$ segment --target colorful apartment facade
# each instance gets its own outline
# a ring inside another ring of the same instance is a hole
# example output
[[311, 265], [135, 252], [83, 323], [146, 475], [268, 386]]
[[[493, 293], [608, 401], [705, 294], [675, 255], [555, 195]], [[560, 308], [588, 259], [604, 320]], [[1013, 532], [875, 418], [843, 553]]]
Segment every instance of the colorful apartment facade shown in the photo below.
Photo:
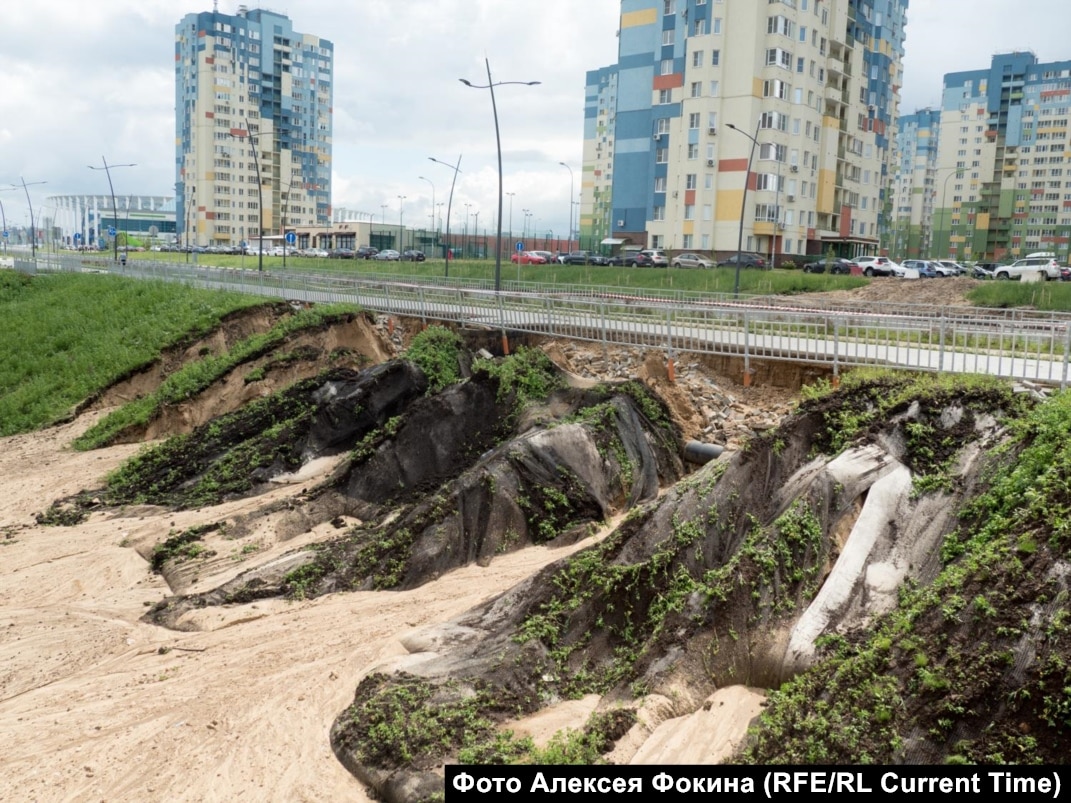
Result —
[[934, 192], [930, 256], [968, 260], [1010, 260], [1038, 251], [1054, 252], [1062, 260], [1070, 260], [1071, 210], [1071, 61], [1040, 63], [1032, 52], [1015, 52], [994, 56], [988, 69], [948, 74], [944, 77]]
[[887, 186], [901, 79], [907, 0], [622, 0], [617, 64], [587, 73], [584, 164], [581, 206], [581, 242], [610, 247], [631, 243], [674, 251], [693, 250], [724, 256], [738, 249], [767, 253], [778, 262], [795, 255], [834, 252], [850, 255], [875, 252], [889, 230], [890, 212]]
[[893, 211], [892, 234], [888, 243], [890, 252], [896, 259], [932, 257], [931, 245], [934, 205], [937, 194], [937, 167], [941, 112], [936, 109], [923, 109], [899, 118], [895, 141], [891, 187]]
[[332, 149], [333, 43], [318, 36], [296, 32], [286, 15], [240, 6], [236, 15], [213, 12], [187, 14], [176, 27], [175, 61], [176, 123], [176, 223], [182, 241], [201, 246], [237, 246], [244, 242], [253, 244], [263, 235], [283, 236], [291, 228], [331, 225], [331, 159]]

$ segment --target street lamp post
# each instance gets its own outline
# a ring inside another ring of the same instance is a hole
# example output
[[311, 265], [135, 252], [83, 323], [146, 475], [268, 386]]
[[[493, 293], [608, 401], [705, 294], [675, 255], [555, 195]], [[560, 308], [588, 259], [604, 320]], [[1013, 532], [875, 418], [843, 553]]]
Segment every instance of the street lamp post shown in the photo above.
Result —
[[742, 256], [742, 244], [746, 210], [746, 202], [752, 163], [756, 147], [758, 143], [757, 137], [760, 129], [761, 121], [761, 116], [756, 128], [754, 137], [729, 122], [728, 127], [750, 139], [752, 143], [746, 168], [744, 187], [742, 195], [741, 212], [739, 226], [737, 256], [735, 269], [734, 296], [739, 296], [740, 275]]
[[262, 181], [259, 166], [259, 158], [257, 152], [259, 148], [258, 137], [255, 137], [249, 130], [233, 129], [229, 132], [231, 137], [237, 139], [248, 139], [252, 146], [258, 191], [257, 195], [258, 209], [258, 271], [263, 271], [263, 214]]
[[[36, 260], [36, 232], [33, 214], [32, 204], [30, 198], [27, 187], [35, 185], [45, 184], [45, 181], [31, 182], [28, 184], [24, 179], [20, 178], [21, 184], [25, 194], [29, 208], [31, 243], [31, 254], [33, 259]], [[13, 188], [17, 189], [20, 185], [11, 184]]]
[[118, 221], [116, 199], [113, 184], [110, 175], [110, 169], [118, 167], [133, 167], [137, 164], [129, 164], [109, 165], [106, 160], [102, 155], [103, 168], [97, 167], [90, 165], [89, 168], [95, 170], [104, 170], [107, 176], [113, 208], [113, 221], [117, 230], [116, 234], [113, 238], [113, 262], [118, 262], [117, 241], [118, 243], [118, 229], [119, 225]]
[[[3, 226], [0, 230], [0, 236], [3, 240], [3, 250], [6, 254], [8, 250], [8, 231], [6, 223], [6, 215], [1, 201], [0, 203], [0, 226]], [[16, 191], [18, 188], [13, 186], [9, 188], [0, 188], [0, 192], [7, 191]]]
[[283, 267], [285, 270], [288, 246], [287, 239], [286, 222], [287, 216], [289, 195], [292, 187], [292, 183], [286, 184], [286, 190], [282, 193], [281, 226], [281, 232], [283, 239]]
[[479, 215], [479, 210], [474, 211], [473, 234], [476, 244], [474, 250], [478, 255], [480, 246], [479, 245], [480, 240], [479, 237], [478, 221]]
[[485, 58], [485, 62], [488, 81], [488, 85], [476, 85], [465, 79], [458, 79], [468, 87], [480, 89], [487, 88], [490, 92], [495, 127], [498, 167], [498, 189], [497, 244], [496, 251], [494, 284], [495, 292], [499, 292], [501, 285], [501, 246], [503, 199], [503, 180], [502, 157], [500, 131], [494, 92], [494, 86], [517, 84], [517, 85], [539, 85], [539, 81], [521, 81], [493, 82], [489, 64], [489, 59]]
[[455, 166], [432, 157], [427, 157], [432, 161], [450, 167], [454, 172], [447, 204], [447, 210], [445, 228], [445, 242], [443, 247], [445, 264], [444, 275], [448, 277], [449, 273], [449, 261], [451, 256], [450, 235], [450, 219], [452, 203], [452, 199], [462, 156], [461, 153]]
[[403, 204], [407, 196], [403, 195], [398, 195], [399, 203], [399, 222], [398, 245], [399, 257], [400, 259], [404, 245], [403, 240]]
[[420, 175], [418, 178], [429, 183], [432, 189], [432, 203], [430, 216], [432, 232], [435, 230], [435, 185], [431, 180]]
[[569, 211], [568, 222], [568, 230], [569, 250], [573, 250], [571, 241], [573, 232], [573, 202], [574, 180], [572, 168], [563, 161], [558, 163], [567, 169], [570, 175]]

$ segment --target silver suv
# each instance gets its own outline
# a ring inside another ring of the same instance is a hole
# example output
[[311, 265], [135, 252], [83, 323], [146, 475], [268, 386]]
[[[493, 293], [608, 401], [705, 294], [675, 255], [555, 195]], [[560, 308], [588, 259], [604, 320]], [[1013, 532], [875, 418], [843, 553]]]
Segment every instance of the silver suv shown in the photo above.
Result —
[[668, 267], [669, 261], [664, 251], [657, 249], [648, 249], [641, 252], [652, 259], [652, 267]]
[[1053, 252], [1037, 252], [1028, 255], [1024, 258], [1016, 261], [1009, 266], [1000, 266], [994, 270], [994, 278], [999, 280], [1020, 279], [1027, 273], [1039, 273], [1043, 280], [1059, 280], [1061, 276], [1061, 268]]

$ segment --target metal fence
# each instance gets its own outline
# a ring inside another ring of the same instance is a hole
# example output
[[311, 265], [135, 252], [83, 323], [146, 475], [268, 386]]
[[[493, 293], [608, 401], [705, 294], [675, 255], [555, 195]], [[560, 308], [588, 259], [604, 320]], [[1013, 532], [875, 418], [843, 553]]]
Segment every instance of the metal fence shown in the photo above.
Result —
[[454, 279], [245, 270], [178, 263], [135, 261], [126, 266], [57, 255], [32, 261], [16, 260], [16, 269], [27, 272], [92, 271], [176, 282], [207, 289], [228, 290], [309, 303], [347, 303], [389, 314], [600, 343], [666, 350], [669, 354], [692, 353], [741, 357], [748, 372], [752, 360], [777, 360], [830, 366], [835, 374], [847, 367], [872, 366], [935, 372], [976, 373], [1066, 387], [1071, 357], [1071, 315], [1020, 310], [981, 310], [972, 308], [874, 304], [814, 304], [780, 298], [647, 292], [632, 295], [618, 288], [572, 287], [503, 281], [501, 292], [495, 293], [490, 282]]

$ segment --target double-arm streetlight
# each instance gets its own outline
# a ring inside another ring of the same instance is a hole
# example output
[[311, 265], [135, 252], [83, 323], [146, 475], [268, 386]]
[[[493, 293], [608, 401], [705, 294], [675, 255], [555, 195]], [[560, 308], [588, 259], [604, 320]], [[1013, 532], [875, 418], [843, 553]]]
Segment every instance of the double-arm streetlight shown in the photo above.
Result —
[[494, 92], [494, 87], [505, 85], [539, 85], [540, 81], [519, 81], [493, 82], [489, 64], [489, 59], [485, 58], [488, 85], [476, 85], [465, 79], [459, 79], [464, 85], [478, 89], [489, 89], [491, 98], [496, 138], [498, 165], [498, 201], [497, 234], [494, 285], [495, 293], [499, 292], [501, 285], [501, 250], [503, 195], [503, 180], [502, 157], [500, 131]]
[[[115, 164], [109, 165], [103, 155], [102, 157], [103, 167], [87, 166], [93, 170], [105, 170], [108, 181], [113, 209], [113, 222], [117, 233], [113, 237], [113, 262], [118, 262], [118, 254], [117, 247], [119, 226], [117, 212], [117, 207], [113, 184], [110, 175], [110, 168], [127, 167], [133, 167], [137, 164]], [[98, 226], [98, 237], [99, 235], [99, 224]]]
[[263, 188], [259, 166], [259, 158], [257, 152], [259, 148], [258, 137], [247, 130], [231, 129], [230, 136], [236, 139], [248, 139], [252, 147], [258, 191], [257, 195], [258, 213], [258, 271], [263, 271], [263, 205], [262, 192]]
[[[21, 186], [25, 193], [29, 209], [31, 242], [31, 250], [32, 258], [36, 260], [36, 232], [33, 214], [32, 204], [27, 187], [30, 186], [48, 183], [45, 181], [40, 181], [27, 183], [20, 177]], [[12, 188], [17, 189], [20, 185], [11, 184]]]
[[399, 227], [398, 244], [399, 258], [401, 258], [403, 242], [403, 204], [407, 196], [403, 195], [398, 195], [399, 203]]
[[563, 161], [558, 163], [569, 171], [570, 177], [569, 207], [568, 228], [569, 251], [573, 249], [571, 241], [573, 230], [573, 200], [574, 182], [573, 169]]
[[741, 205], [741, 211], [739, 227], [737, 256], [735, 269], [734, 296], [739, 296], [740, 275], [742, 256], [742, 245], [746, 211], [747, 193], [750, 180], [751, 167], [756, 147], [758, 143], [757, 137], [761, 126], [761, 116], [756, 126], [755, 136], [753, 136], [735, 126], [734, 124], [728, 122], [728, 127], [750, 139], [752, 143], [745, 173], [745, 179]]
[[445, 225], [445, 241], [443, 245], [443, 249], [445, 265], [444, 276], [449, 276], [450, 247], [450, 219], [452, 203], [452, 199], [457, 178], [457, 175], [461, 172], [459, 168], [462, 156], [460, 153], [458, 159], [456, 166], [450, 164], [429, 156], [429, 160], [448, 167], [453, 171], [453, 175], [447, 205], [447, 209]]

